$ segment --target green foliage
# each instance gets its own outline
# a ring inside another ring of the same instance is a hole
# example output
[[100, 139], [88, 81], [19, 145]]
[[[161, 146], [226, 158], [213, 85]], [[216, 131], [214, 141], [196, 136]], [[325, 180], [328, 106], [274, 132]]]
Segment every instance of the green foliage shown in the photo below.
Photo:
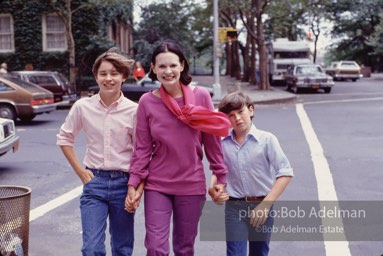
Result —
[[372, 34], [368, 43], [372, 48], [373, 46], [374, 51], [373, 55], [378, 56], [382, 56], [383, 54], [383, 11], [381, 11], [379, 17], [380, 15], [380, 23], [375, 27], [375, 31]]
[[200, 54], [209, 46], [211, 47], [212, 30], [210, 18], [212, 14], [208, 14], [206, 9], [193, 1], [175, 0], [168, 3], [160, 2], [154, 3], [142, 8], [141, 21], [138, 25], [138, 28], [134, 35], [135, 41], [134, 45], [135, 59], [140, 60], [143, 64], [145, 70], [148, 70], [150, 65], [150, 57], [153, 49], [158, 42], [165, 39], [171, 39], [180, 44], [183, 49], [185, 54], [189, 60], [194, 56]]
[[379, 36], [379, 27], [383, 23], [381, 14], [383, 10], [383, 2], [378, 0], [359, 1], [352, 1], [341, 0], [337, 1], [332, 1], [327, 7], [327, 12], [335, 25], [332, 31], [334, 42], [331, 47], [328, 57], [329, 60], [341, 60], [346, 59], [354, 60], [363, 65], [372, 67], [373, 70], [382, 70], [381, 64], [382, 54], [381, 50], [383, 46], [381, 43], [381, 36]]
[[[48, 13], [53, 13], [53, 9], [49, 3], [51, 2], [65, 13], [64, 4], [64, 0], [30, 0], [26, 1], [20, 0], [1, 0], [1, 13], [9, 13], [13, 16], [14, 24], [15, 53], [0, 54], [0, 61], [7, 61], [10, 70], [23, 70], [26, 64], [32, 64], [35, 70], [54, 70], [59, 71], [68, 76], [69, 68], [68, 52], [42, 52], [42, 15]], [[107, 26], [118, 19], [122, 19], [127, 21], [132, 22], [133, 1], [119, 0], [71, 0], [72, 14], [72, 30], [75, 42], [76, 62], [81, 75], [91, 75], [91, 67], [95, 58], [102, 52], [115, 45], [105, 38]]]
[[265, 20], [265, 34], [267, 40], [273, 40], [277, 38], [287, 38], [293, 41], [305, 39], [308, 31], [304, 31], [300, 26], [303, 25], [308, 24], [307, 16], [312, 8], [307, 2], [307, 0], [286, 0], [282, 1], [271, 1], [267, 8], [266, 13], [268, 19]]

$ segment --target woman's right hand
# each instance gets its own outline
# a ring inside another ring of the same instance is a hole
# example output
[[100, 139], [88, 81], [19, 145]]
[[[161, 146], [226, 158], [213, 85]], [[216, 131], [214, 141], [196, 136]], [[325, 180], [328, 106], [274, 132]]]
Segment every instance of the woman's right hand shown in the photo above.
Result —
[[134, 186], [130, 185], [128, 187], [128, 191], [125, 202], [125, 210], [131, 213], [135, 212], [139, 205], [141, 197], [142, 194], [137, 190], [136, 190]]
[[230, 198], [229, 197], [228, 193], [225, 192], [225, 185], [223, 184], [217, 184], [217, 179], [216, 175], [212, 175], [210, 183], [210, 186], [208, 190], [208, 193], [212, 199], [216, 204], [221, 205], [226, 201]]

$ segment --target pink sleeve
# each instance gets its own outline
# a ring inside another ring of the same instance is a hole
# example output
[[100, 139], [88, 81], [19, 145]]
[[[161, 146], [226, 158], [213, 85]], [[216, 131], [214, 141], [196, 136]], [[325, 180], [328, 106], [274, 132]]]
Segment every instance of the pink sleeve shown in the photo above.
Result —
[[149, 164], [153, 146], [152, 145], [152, 139], [149, 126], [148, 119], [146, 115], [144, 103], [140, 102], [138, 106], [137, 115], [136, 133], [135, 150], [132, 157], [131, 161], [130, 170], [130, 177], [127, 185], [132, 185], [136, 188], [142, 179], [143, 181], [148, 175], [148, 166]]
[[[224, 161], [221, 143], [221, 138], [218, 136], [214, 136], [203, 132], [203, 140], [204, 150], [208, 161], [210, 165], [209, 167], [212, 172], [217, 176], [217, 184], [226, 184], [226, 178], [227, 168]], [[211, 99], [209, 92], [203, 88], [199, 88], [199, 92], [203, 92], [202, 100], [203, 98], [202, 105], [210, 110], [214, 110], [214, 105]]]
[[63, 124], [60, 129], [59, 133], [56, 135], [57, 139], [57, 145], [64, 146], [64, 145], [73, 147], [75, 142], [75, 137], [78, 135], [82, 128], [81, 116], [79, 108], [77, 104], [75, 103], [71, 108]]

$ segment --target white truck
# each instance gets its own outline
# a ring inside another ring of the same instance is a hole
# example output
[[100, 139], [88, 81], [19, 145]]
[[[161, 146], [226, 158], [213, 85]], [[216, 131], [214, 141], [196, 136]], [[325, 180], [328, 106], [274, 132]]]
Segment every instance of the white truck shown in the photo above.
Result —
[[272, 41], [267, 44], [268, 54], [268, 64], [269, 82], [272, 84], [276, 84], [278, 83], [285, 84], [284, 74], [285, 74], [289, 66], [294, 66], [300, 64], [312, 64], [312, 61], [310, 57], [311, 50], [308, 41], [290, 41], [286, 38], [279, 38], [274, 41]]

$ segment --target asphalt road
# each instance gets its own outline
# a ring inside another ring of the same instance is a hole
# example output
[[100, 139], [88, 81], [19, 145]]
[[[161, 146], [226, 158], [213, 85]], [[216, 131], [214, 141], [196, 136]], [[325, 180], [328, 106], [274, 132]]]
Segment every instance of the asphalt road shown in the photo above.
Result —
[[[381, 185], [383, 160], [383, 81], [364, 78], [357, 82], [337, 82], [330, 94], [309, 92], [300, 94], [295, 102], [288, 103], [256, 106], [254, 122], [258, 128], [273, 132], [278, 138], [294, 169], [295, 176], [280, 200], [290, 201], [294, 204], [301, 202], [323, 202], [327, 200], [349, 201], [356, 207], [363, 207], [367, 213], [367, 221], [357, 229], [364, 235], [359, 237], [353, 228], [341, 242], [314, 240], [309, 235], [296, 238], [293, 234], [286, 234], [277, 241], [272, 241], [270, 255], [354, 255], [383, 255], [383, 236], [381, 230], [377, 233], [374, 227], [380, 228], [381, 223], [377, 222], [371, 214], [371, 209], [381, 217], [383, 190]], [[70, 255], [80, 255], [81, 239], [81, 232], [78, 194], [81, 183], [67, 163], [60, 150], [55, 144], [55, 136], [66, 115], [69, 110], [59, 110], [55, 112], [39, 116], [30, 124], [17, 123], [17, 132], [21, 138], [20, 150], [15, 153], [8, 153], [0, 158], [0, 184], [28, 186], [32, 189], [30, 236], [30, 256], [45, 255], [63, 256]], [[201, 241], [197, 236], [196, 247], [196, 255], [225, 255], [225, 243], [221, 241]], [[135, 255], [145, 255], [143, 206], [136, 212], [136, 230]], [[77, 152], [81, 158], [84, 153], [84, 139], [81, 135], [77, 142]], [[361, 220], [354, 218], [354, 224]], [[201, 233], [206, 231], [201, 226]], [[207, 210], [212, 205], [207, 204]], [[348, 222], [344, 220], [345, 228]]]

